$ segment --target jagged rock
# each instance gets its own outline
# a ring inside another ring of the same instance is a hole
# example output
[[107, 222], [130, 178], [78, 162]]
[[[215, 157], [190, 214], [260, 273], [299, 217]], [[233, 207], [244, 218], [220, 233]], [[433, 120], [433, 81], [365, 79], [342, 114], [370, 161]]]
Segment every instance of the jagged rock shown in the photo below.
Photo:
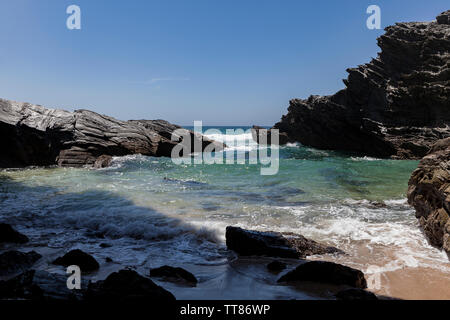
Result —
[[162, 266], [158, 268], [150, 269], [150, 277], [158, 277], [162, 278], [167, 281], [174, 282], [179, 282], [195, 286], [198, 282], [195, 276], [191, 273], [182, 268], [169, 266], [165, 265], [167, 266]]
[[378, 300], [377, 296], [371, 292], [361, 289], [352, 288], [350, 289], [343, 290], [337, 293], [336, 296], [337, 300], [353, 301], [356, 300]]
[[3, 276], [15, 273], [23, 272], [32, 267], [34, 263], [42, 257], [42, 256], [34, 251], [28, 252], [27, 253], [16, 251], [10, 251], [0, 254], [0, 276]]
[[103, 155], [99, 157], [98, 157], [95, 162], [93, 166], [97, 169], [109, 167], [110, 166], [112, 161], [112, 157], [108, 155]]
[[422, 159], [418, 167], [413, 173], [409, 181], [408, 196], [408, 201], [416, 210], [416, 216], [419, 220], [425, 234], [432, 245], [442, 248], [450, 255], [450, 150], [450, 137], [436, 143], [432, 148], [429, 154]]
[[12, 279], [5, 281], [0, 281], [0, 299], [15, 299], [38, 300], [79, 300], [82, 298], [81, 293], [77, 290], [68, 290], [66, 282], [66, 277], [62, 275], [51, 274], [44, 271], [29, 270]]
[[22, 244], [25, 243], [29, 241], [28, 237], [18, 232], [12, 228], [9, 224], [1, 223], [0, 224], [0, 243], [18, 243]]
[[290, 233], [284, 234], [273, 232], [267, 232], [251, 231], [236, 227], [228, 226], [226, 229], [226, 242], [228, 249], [232, 250], [243, 256], [268, 256], [286, 258], [303, 258], [309, 255], [335, 253], [343, 253], [340, 249], [329, 247], [308, 239], [300, 235]]
[[268, 270], [274, 272], [279, 272], [283, 270], [287, 267], [287, 264], [277, 260], [275, 260], [271, 262], [267, 265]]
[[[252, 139], [259, 144], [266, 145], [271, 145], [272, 143], [272, 133], [270, 129], [268, 129], [258, 126], [254, 125], [251, 130], [252, 134]], [[279, 140], [278, 145], [284, 145], [288, 143], [289, 139], [286, 133], [284, 132], [279, 132]], [[264, 141], [265, 143], [262, 142]]]
[[[54, 165], [76, 167], [87, 165], [94, 165], [98, 159], [97, 165], [105, 165], [108, 161], [107, 156], [121, 156], [133, 154], [141, 154], [151, 156], [170, 156], [173, 148], [179, 141], [171, 141], [169, 134], [178, 127], [163, 121], [122, 121], [87, 110], [68, 111], [48, 109], [41, 106], [0, 99], [0, 133], [2, 137], [0, 141], [0, 148], [2, 152], [0, 159], [0, 167], [21, 167], [33, 165], [42, 166]], [[210, 140], [206, 140], [205, 144], [213, 143], [217, 150], [223, 149], [223, 144]]]
[[426, 154], [434, 142], [450, 136], [450, 27], [448, 23], [450, 10], [439, 16], [437, 22], [423, 22], [401, 23], [386, 28], [386, 32], [377, 40], [382, 52], [370, 63], [346, 70], [349, 74], [348, 79], [344, 80], [346, 88], [331, 96], [312, 96], [305, 100], [295, 99], [291, 100], [288, 112], [274, 127], [286, 133], [290, 142], [299, 142], [305, 145], [321, 149], [342, 150], [359, 152], [370, 156], [403, 159], [420, 159]]
[[94, 271], [99, 269], [99, 264], [95, 258], [88, 254], [78, 249], [69, 252], [62, 257], [58, 258], [52, 263], [56, 265], [61, 265], [66, 267], [71, 265], [75, 265], [79, 266], [82, 272], [89, 272]]
[[352, 287], [364, 289], [368, 287], [363, 273], [359, 270], [331, 262], [321, 261], [310, 261], [300, 265], [296, 268], [281, 277], [277, 282], [288, 282], [305, 281], [325, 283], [340, 285], [347, 285]]
[[169, 292], [156, 284], [151, 280], [140, 275], [136, 272], [131, 270], [123, 270], [111, 274], [103, 281], [99, 281], [95, 283], [90, 283], [85, 294], [85, 299], [88, 301], [130, 301], [137, 302], [174, 301], [175, 297]]

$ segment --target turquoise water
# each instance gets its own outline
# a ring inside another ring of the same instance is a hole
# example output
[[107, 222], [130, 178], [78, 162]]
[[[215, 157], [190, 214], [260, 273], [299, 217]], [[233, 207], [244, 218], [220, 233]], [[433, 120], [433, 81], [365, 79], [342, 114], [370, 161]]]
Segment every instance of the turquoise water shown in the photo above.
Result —
[[[57, 168], [34, 168], [0, 172], [0, 220], [16, 225], [22, 231], [31, 236], [33, 242], [49, 248], [55, 253], [78, 247], [90, 252], [100, 259], [110, 257], [120, 266], [156, 267], [162, 264], [179, 265], [191, 270], [205, 266], [225, 266], [230, 257], [224, 245], [224, 234], [226, 225], [235, 225], [252, 229], [297, 232], [311, 238], [343, 249], [348, 255], [328, 258], [359, 268], [369, 273], [374, 265], [386, 271], [421, 266], [447, 268], [446, 259], [441, 252], [429, 246], [420, 231], [412, 208], [406, 204], [407, 183], [411, 173], [417, 167], [418, 161], [382, 160], [335, 152], [318, 150], [297, 145], [280, 147], [280, 162], [278, 175], [260, 176], [260, 165], [221, 164], [176, 165], [168, 158], [156, 158], [137, 155], [115, 158], [112, 167], [100, 170]], [[230, 150], [240, 153], [260, 148], [247, 135], [240, 135], [238, 145]], [[215, 274], [201, 271], [204, 279], [213, 279]], [[110, 248], [98, 248], [101, 242], [109, 244]], [[217, 134], [210, 138], [221, 139]]]

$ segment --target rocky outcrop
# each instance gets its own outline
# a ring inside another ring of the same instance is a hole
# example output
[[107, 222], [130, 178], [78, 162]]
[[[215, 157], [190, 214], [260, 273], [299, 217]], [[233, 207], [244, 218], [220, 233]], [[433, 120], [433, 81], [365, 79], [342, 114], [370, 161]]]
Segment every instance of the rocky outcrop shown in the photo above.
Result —
[[442, 248], [450, 255], [450, 150], [450, 137], [436, 143], [432, 148], [429, 154], [422, 159], [418, 167], [413, 173], [409, 181], [408, 196], [408, 201], [416, 210], [416, 216], [419, 220], [425, 234], [432, 245]]
[[136, 272], [132, 270], [123, 270], [111, 274], [104, 280], [89, 284], [88, 288], [85, 294], [85, 299], [88, 301], [103, 301], [108, 302], [112, 301], [135, 302], [144, 302], [149, 303], [157, 301], [174, 301], [175, 297], [169, 292], [156, 284], [151, 280], [140, 275]]
[[[254, 125], [251, 130], [252, 134], [252, 139], [259, 144], [264, 145], [271, 145], [272, 143], [272, 130], [268, 129], [258, 126]], [[276, 145], [284, 145], [288, 143], [289, 139], [288, 135], [284, 132], [278, 132], [278, 143], [273, 143]]]
[[1, 223], [0, 224], [0, 243], [18, 243], [22, 244], [25, 243], [29, 241], [28, 237], [18, 232], [12, 228], [9, 224]]
[[63, 256], [58, 258], [52, 262], [56, 265], [61, 265], [67, 267], [72, 265], [76, 265], [80, 268], [82, 272], [90, 272], [98, 270], [100, 266], [96, 259], [90, 255], [78, 249], [69, 252]]
[[368, 287], [363, 273], [359, 270], [331, 262], [323, 261], [310, 261], [300, 265], [296, 268], [281, 277], [277, 282], [290, 282], [305, 281], [325, 283], [340, 285], [346, 285], [357, 288], [364, 289]]
[[[94, 164], [98, 167], [103, 167], [110, 162], [110, 156], [121, 156], [133, 154], [141, 154], [151, 156], [170, 156], [173, 148], [179, 141], [171, 141], [171, 133], [179, 127], [164, 121], [122, 121], [87, 110], [68, 111], [48, 109], [41, 106], [0, 99], [0, 133], [2, 137], [0, 141], [0, 167], [48, 166], [53, 165], [76, 167]], [[211, 142], [219, 150], [223, 149], [223, 144], [204, 139], [203, 144], [208, 146]], [[204, 138], [200, 135], [194, 136], [198, 139]], [[102, 156], [101, 160], [97, 161]]]
[[358, 152], [371, 156], [402, 159], [419, 159], [426, 155], [432, 144], [439, 140], [450, 136], [450, 10], [438, 16], [437, 21], [401, 23], [386, 28], [386, 32], [377, 40], [382, 52], [370, 63], [346, 70], [349, 74], [348, 79], [344, 80], [346, 88], [331, 96], [312, 96], [305, 100], [295, 99], [290, 101], [288, 112], [274, 127], [287, 134], [289, 142], [299, 142], [305, 145], [321, 149], [342, 150]]
[[7, 252], [0, 254], [0, 276], [4, 276], [16, 273], [24, 272], [25, 271], [32, 267], [35, 262], [39, 260], [42, 256], [34, 251], [28, 252], [27, 253], [16, 251], [7, 251]]
[[371, 292], [362, 289], [352, 288], [350, 289], [343, 290], [337, 293], [336, 296], [337, 300], [350, 301], [354, 301], [358, 300], [369, 301], [378, 300], [377, 296]]
[[243, 256], [265, 256], [287, 258], [303, 258], [310, 255], [323, 254], [343, 253], [340, 249], [329, 247], [308, 239], [300, 235], [290, 233], [284, 234], [273, 232], [263, 232], [246, 230], [241, 228], [230, 226], [226, 228], [226, 244], [229, 249], [234, 251]]
[[191, 273], [182, 268], [177, 267], [165, 266], [161, 266], [163, 267], [155, 268], [150, 270], [150, 277], [155, 277], [164, 279], [166, 281], [185, 284], [191, 286], [196, 286], [198, 281], [195, 276]]

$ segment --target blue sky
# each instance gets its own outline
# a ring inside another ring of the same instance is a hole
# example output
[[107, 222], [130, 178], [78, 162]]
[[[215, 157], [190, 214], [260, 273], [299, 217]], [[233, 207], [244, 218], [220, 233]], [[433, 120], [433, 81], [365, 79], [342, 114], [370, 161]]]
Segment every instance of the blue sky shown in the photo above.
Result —
[[[194, 120], [203, 120], [204, 125], [273, 125], [285, 113], [291, 98], [305, 98], [312, 94], [331, 94], [343, 87], [342, 79], [346, 77], [346, 68], [367, 62], [379, 52], [375, 39], [384, 31], [366, 29], [366, 8], [373, 3], [382, 7], [382, 28], [399, 21], [431, 21], [437, 14], [450, 8], [448, 0], [412, 1], [403, 0], [369, 1], [359, 0], [323, 1], [210, 0], [118, 0], [114, 1], [100, 0], [1, 0], [0, 6], [0, 97], [71, 110], [86, 108], [122, 119], [165, 119], [181, 125], [192, 125]], [[82, 30], [68, 30], [66, 26], [66, 8], [73, 3], [80, 6], [82, 14]]]

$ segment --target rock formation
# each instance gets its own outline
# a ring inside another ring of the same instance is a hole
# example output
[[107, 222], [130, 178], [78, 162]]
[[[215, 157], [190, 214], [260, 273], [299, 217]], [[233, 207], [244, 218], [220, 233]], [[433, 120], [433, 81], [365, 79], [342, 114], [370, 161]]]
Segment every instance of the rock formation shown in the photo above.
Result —
[[191, 286], [196, 286], [198, 281], [194, 275], [188, 271], [182, 268], [177, 267], [173, 267], [165, 265], [158, 268], [150, 269], [150, 277], [154, 277], [161, 278], [166, 281], [185, 284]]
[[263, 232], [247, 230], [236, 227], [228, 226], [226, 229], [226, 244], [229, 249], [234, 251], [243, 256], [265, 256], [287, 258], [303, 258], [309, 255], [343, 253], [341, 250], [321, 244], [297, 234], [282, 234], [274, 232]]
[[73, 265], [79, 266], [82, 272], [90, 272], [98, 270], [100, 268], [99, 264], [95, 258], [88, 254], [78, 249], [76, 249], [69, 252], [63, 256], [58, 258], [51, 263], [67, 267]]
[[450, 137], [437, 142], [432, 148], [429, 154], [422, 159], [418, 167], [413, 173], [409, 182], [408, 197], [408, 201], [416, 210], [416, 216], [419, 220], [425, 234], [432, 245], [442, 248], [450, 255], [450, 156]]
[[[87, 110], [68, 111], [48, 109], [41, 106], [0, 99], [0, 133], [2, 137], [0, 141], [0, 147], [2, 151], [0, 158], [0, 167], [48, 166], [53, 165], [76, 167], [95, 164], [96, 167], [103, 167], [110, 162], [110, 156], [121, 156], [133, 154], [141, 154], [151, 156], [170, 156], [172, 149], [179, 141], [171, 141], [171, 133], [179, 127], [161, 120], [151, 121], [122, 121]], [[194, 138], [201, 139], [204, 146], [214, 142], [217, 151], [223, 149], [223, 144], [209, 140], [199, 135], [193, 135]]]
[[437, 16], [437, 21], [425, 22], [398, 23], [386, 28], [386, 33], [377, 40], [382, 52], [370, 63], [346, 70], [349, 74], [348, 79], [344, 80], [346, 88], [330, 96], [312, 96], [305, 100], [295, 99], [290, 101], [288, 112], [274, 127], [287, 134], [288, 140], [321, 149], [341, 150], [359, 152], [371, 156], [402, 159], [420, 159], [427, 153], [433, 143], [450, 135], [450, 10]]

